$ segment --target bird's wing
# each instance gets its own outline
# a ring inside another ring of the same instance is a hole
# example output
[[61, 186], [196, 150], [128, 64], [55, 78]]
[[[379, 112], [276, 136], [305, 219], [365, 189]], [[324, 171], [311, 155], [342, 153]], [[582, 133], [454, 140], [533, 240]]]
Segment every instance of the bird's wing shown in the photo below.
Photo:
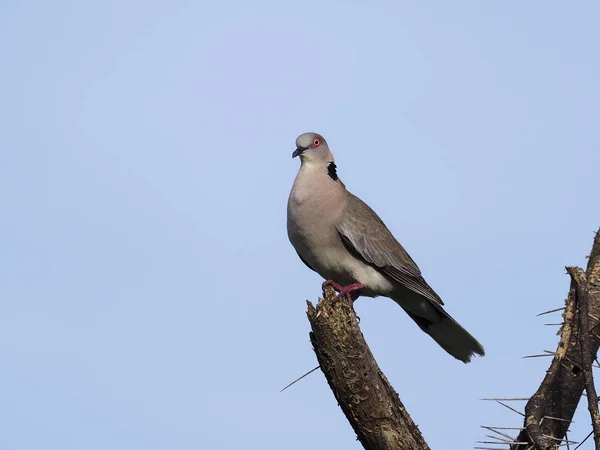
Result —
[[388, 276], [404, 286], [428, 299], [436, 304], [443, 305], [442, 300], [425, 281], [417, 265], [388, 229], [376, 213], [365, 203], [357, 197], [348, 192], [349, 198], [344, 216], [337, 226], [337, 230], [340, 235], [345, 246], [353, 255], [378, 268]]

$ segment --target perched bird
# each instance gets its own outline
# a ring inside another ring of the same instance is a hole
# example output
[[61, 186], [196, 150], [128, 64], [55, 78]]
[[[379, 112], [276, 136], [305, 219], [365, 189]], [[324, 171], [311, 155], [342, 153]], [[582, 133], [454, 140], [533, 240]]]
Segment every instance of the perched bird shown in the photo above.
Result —
[[374, 211], [365, 203], [348, 191], [338, 176], [334, 158], [324, 138], [317, 133], [304, 133], [298, 137], [292, 157], [300, 156], [301, 164], [289, 196], [287, 210], [287, 224], [288, 236], [300, 258], [308, 267], [319, 274], [342, 295], [349, 293], [355, 298], [361, 295], [371, 297], [386, 296], [398, 303], [425, 333], [429, 334], [443, 349], [456, 358], [466, 363], [476, 354], [484, 356], [483, 346], [444, 310], [442, 300], [426, 282], [416, 264]]

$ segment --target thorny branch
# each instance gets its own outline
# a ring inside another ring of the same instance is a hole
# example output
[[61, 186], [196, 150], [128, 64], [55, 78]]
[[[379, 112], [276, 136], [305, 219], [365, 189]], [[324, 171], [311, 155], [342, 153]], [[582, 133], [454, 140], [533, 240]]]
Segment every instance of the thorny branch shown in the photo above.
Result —
[[591, 354], [590, 333], [590, 321], [588, 283], [585, 275], [581, 269], [569, 274], [575, 279], [577, 286], [576, 292], [579, 309], [580, 342], [583, 366], [583, 372], [588, 403], [588, 407], [592, 420], [593, 432], [596, 449], [600, 449], [600, 416], [598, 408], [598, 396], [595, 388], [592, 370], [592, 365], [595, 354]]
[[[595, 237], [586, 272], [577, 267], [568, 267], [567, 271], [571, 276], [571, 283], [564, 314], [564, 323], [561, 330], [560, 340], [552, 362], [538, 390], [529, 400], [525, 408], [524, 428], [511, 446], [511, 450], [555, 450], [564, 438], [586, 384], [594, 396], [595, 391], [591, 376], [591, 362], [597, 353], [600, 346], [599, 326], [600, 320], [600, 229]], [[593, 408], [590, 410], [595, 429], [600, 429], [600, 421], [597, 417], [597, 397]], [[596, 430], [596, 448], [600, 449], [598, 443], [599, 435]], [[589, 369], [588, 377], [585, 369]]]

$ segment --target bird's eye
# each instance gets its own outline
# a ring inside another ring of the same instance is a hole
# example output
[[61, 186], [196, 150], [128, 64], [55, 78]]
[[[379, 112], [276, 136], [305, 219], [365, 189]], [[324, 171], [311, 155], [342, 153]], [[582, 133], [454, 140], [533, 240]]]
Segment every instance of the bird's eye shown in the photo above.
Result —
[[315, 138], [313, 141], [312, 146], [314, 148], [316, 148], [320, 146], [321, 142], [319, 138]]

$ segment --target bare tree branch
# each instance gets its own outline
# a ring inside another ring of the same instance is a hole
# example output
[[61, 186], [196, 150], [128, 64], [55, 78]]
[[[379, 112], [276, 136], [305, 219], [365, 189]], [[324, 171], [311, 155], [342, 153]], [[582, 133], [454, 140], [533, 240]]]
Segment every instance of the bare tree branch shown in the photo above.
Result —
[[591, 348], [589, 332], [590, 331], [589, 302], [589, 298], [587, 290], [587, 282], [585, 274], [580, 268], [572, 268], [569, 273], [577, 285], [576, 294], [578, 305], [578, 309], [580, 333], [580, 344], [583, 367], [583, 372], [585, 383], [585, 389], [587, 394], [588, 406], [592, 420], [593, 432], [596, 449], [600, 450], [600, 415], [598, 409], [598, 396], [595, 388], [592, 370], [592, 364], [595, 356], [591, 353]]
[[[600, 312], [600, 229], [596, 234], [585, 275], [582, 269], [571, 267], [566, 268], [571, 275], [571, 283], [566, 305], [560, 339], [556, 352], [544, 379], [536, 392], [530, 399], [525, 408], [524, 429], [515, 440], [521, 443], [511, 445], [511, 450], [529, 450], [533, 447], [538, 450], [555, 450], [565, 436], [586, 384], [584, 372], [585, 365], [582, 356], [581, 338], [584, 333], [577, 312], [582, 294], [587, 299], [588, 319], [587, 342], [589, 346], [585, 357], [593, 360], [600, 346], [599, 324]], [[585, 294], [577, 293], [585, 286]]]
[[351, 299], [347, 295], [334, 302], [335, 292], [330, 286], [325, 289], [325, 298], [320, 300], [315, 308], [309, 301], [307, 313], [311, 326], [310, 338], [321, 368], [339, 404], [364, 448], [368, 450], [430, 450], [417, 427], [404, 407], [395, 391], [379, 368], [360, 330]]

